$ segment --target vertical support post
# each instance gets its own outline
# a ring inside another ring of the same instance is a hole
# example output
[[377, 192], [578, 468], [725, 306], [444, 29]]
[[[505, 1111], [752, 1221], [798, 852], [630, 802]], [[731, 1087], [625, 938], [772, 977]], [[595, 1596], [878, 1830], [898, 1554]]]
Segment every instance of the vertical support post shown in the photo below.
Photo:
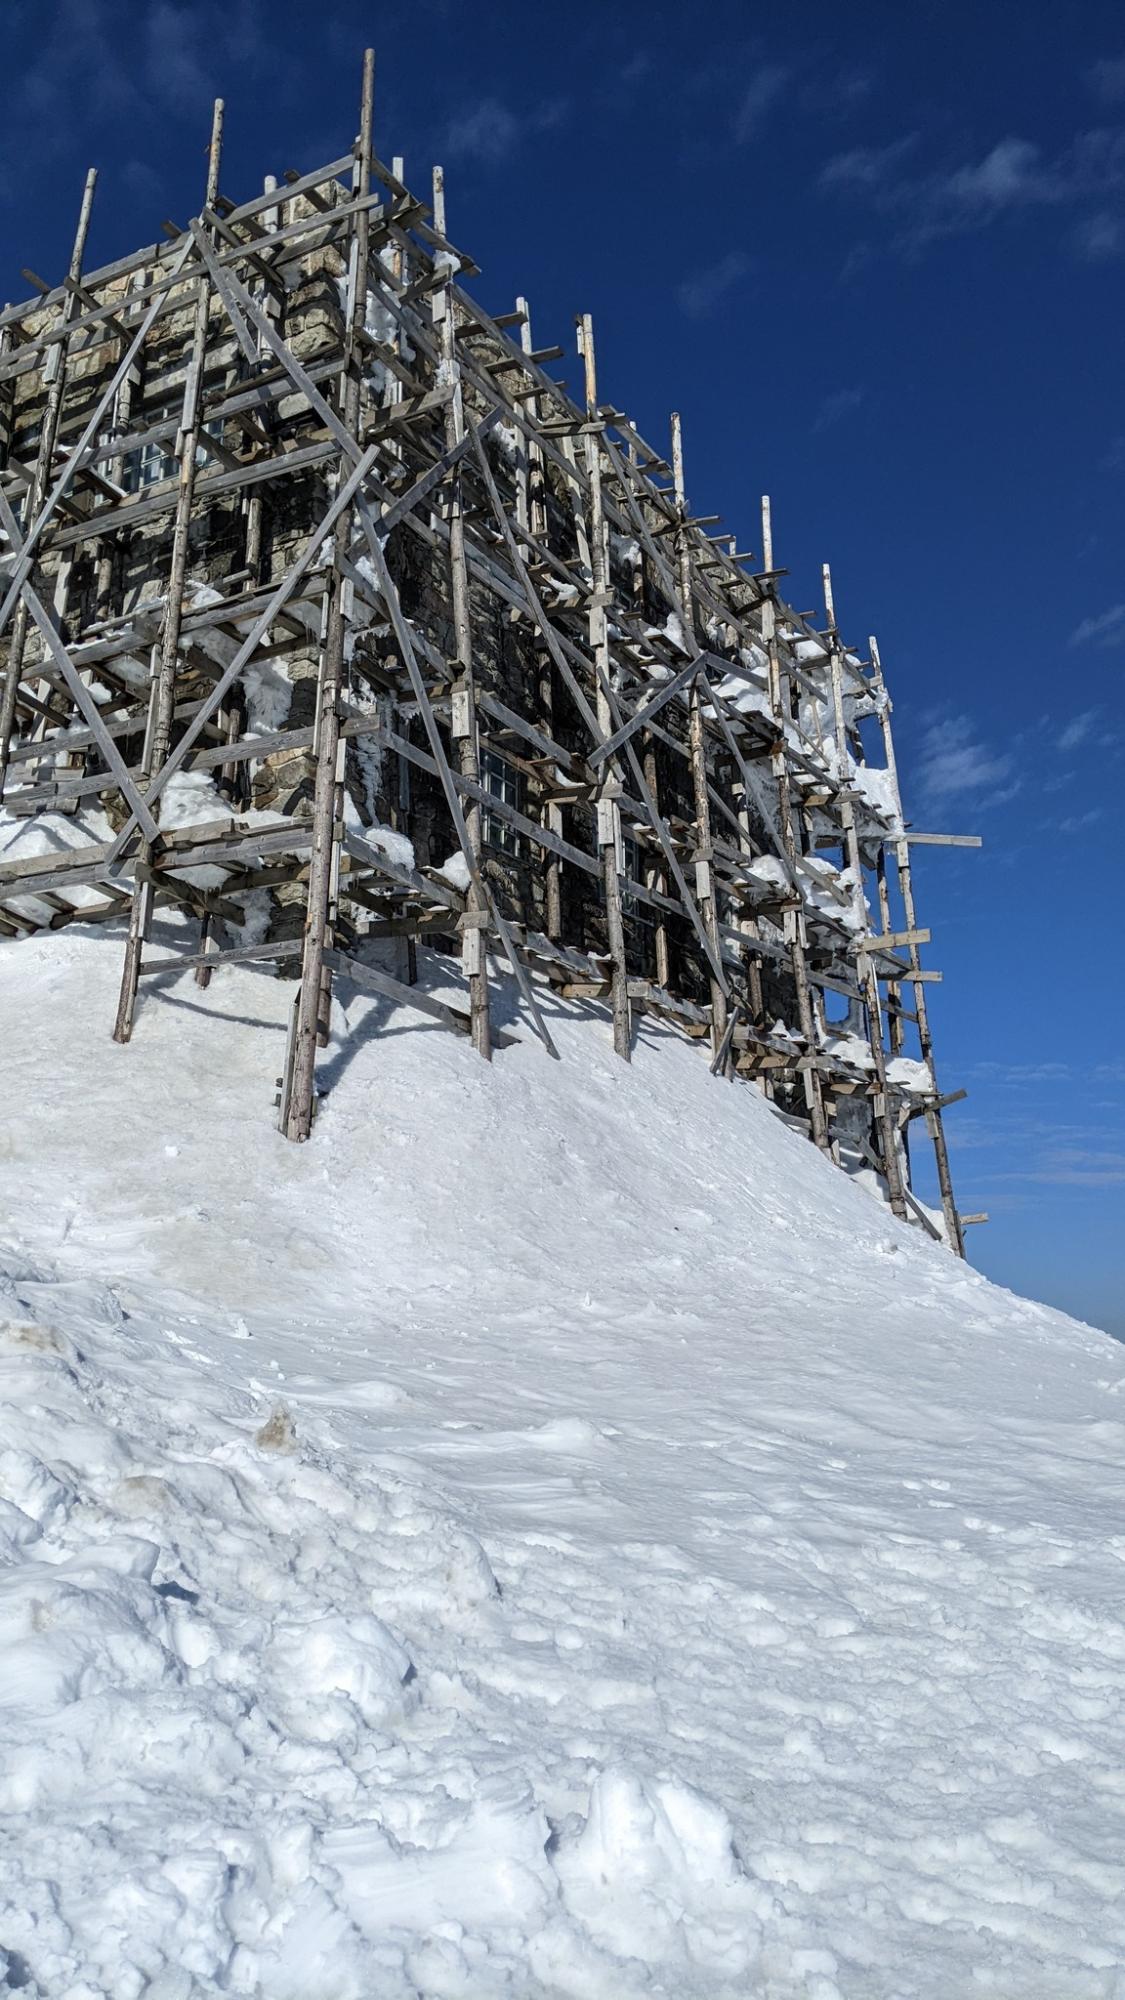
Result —
[[[26, 531], [35, 520], [48, 493], [65, 391], [69, 338], [52, 345], [43, 368], [47, 388], [36, 459], [23, 518]], [[4, 791], [29, 622], [29, 607], [22, 596], [15, 606], [5, 686], [0, 709], [0, 799]], [[74, 286], [80, 278], [97, 176], [91, 167], [86, 176], [68, 270], [68, 278]], [[77, 295], [72, 288], [67, 294], [58, 323], [60, 328], [76, 315]]]
[[[179, 462], [179, 479], [167, 592], [152, 699], [151, 726], [146, 738], [145, 779], [162, 766], [170, 749], [192, 507], [201, 416], [211, 288], [204, 268], [199, 266], [198, 289], [176, 451]], [[133, 892], [119, 999], [113, 1037], [119, 1044], [129, 1041], [133, 1028], [143, 946], [150, 927], [154, 900], [151, 879], [138, 880]], [[222, 99], [214, 100], [205, 197], [209, 209], [217, 196], [222, 144], [224, 107]], [[142, 842], [139, 859], [145, 868], [151, 865], [154, 851], [150, 842]]]
[[[405, 833], [409, 830], [412, 808], [412, 774], [409, 759], [396, 752], [397, 780], [392, 807], [392, 826]], [[380, 260], [385, 266], [389, 262], [390, 274], [396, 285], [407, 285], [410, 276], [406, 252], [402, 243], [397, 241], [380, 253]], [[405, 983], [410, 986], [418, 984], [418, 962], [417, 937], [411, 933], [403, 938], [403, 975]], [[403, 401], [403, 383], [391, 373], [384, 389], [385, 400], [393, 404]], [[403, 464], [405, 457], [404, 443], [392, 433], [385, 444], [389, 457]], [[392, 177], [401, 186], [405, 181], [405, 164], [403, 155], [393, 155], [391, 165]], [[394, 317], [391, 342], [399, 356], [404, 352], [401, 321]], [[390, 721], [394, 720], [394, 697], [386, 696]], [[410, 722], [404, 718], [399, 722], [402, 733], [409, 735]]]
[[[654, 925], [655, 974], [656, 984], [666, 990], [670, 989], [671, 967], [668, 928], [663, 911], [657, 910]], [[657, 813], [661, 811], [658, 763], [655, 742], [651, 733], [644, 732], [643, 761], [644, 776]], [[645, 886], [658, 892], [667, 892], [667, 878], [658, 856], [654, 852], [646, 859], [645, 874]]]
[[[887, 984], [888, 1008], [888, 1036], [892, 1056], [901, 1053], [904, 1045], [904, 1030], [900, 1011], [901, 995], [901, 984], [890, 980]], [[876, 875], [880, 917], [880, 930], [885, 935], [894, 929], [890, 891], [887, 875], [885, 847], [880, 845], [876, 861]]]
[[830, 566], [826, 562], [822, 567], [825, 606], [828, 628], [830, 680], [838, 778], [844, 789], [840, 799], [839, 812], [853, 885], [852, 894], [858, 933], [856, 957], [857, 978], [864, 995], [870, 1044], [878, 1089], [876, 1113], [881, 1136], [884, 1168], [892, 1210], [898, 1215], [906, 1217], [897, 1128], [888, 1093], [880, 1001], [877, 976], [866, 942], [869, 930], [863, 884], [863, 871], [853, 803], [848, 792], [849, 759], [844, 702], [843, 657], [836, 621]]
[[[447, 514], [456, 675], [452, 692], [452, 734], [462, 777], [479, 785], [480, 766], [468, 568], [464, 526], [463, 461], [451, 471]], [[491, 1037], [484, 901], [475, 882], [470, 882], [462, 941], [462, 962], [469, 989], [472, 1042], [480, 1056], [491, 1061]], [[443, 285], [433, 296], [433, 317], [439, 330], [442, 372], [452, 392], [443, 416], [447, 450], [461, 444], [465, 435], [463, 388], [457, 353], [455, 310], [450, 271]], [[483, 843], [483, 817], [479, 800], [469, 795], [462, 806], [472, 852], [479, 870]], [[446, 231], [444, 173], [439, 165], [433, 169], [433, 210], [435, 230], [444, 238]]]
[[[111, 432], [120, 434], [128, 429], [130, 414], [142, 380], [139, 361], [125, 377], [118, 389], [110, 415]], [[96, 575], [95, 600], [96, 614], [100, 619], [110, 613], [114, 558], [111, 546], [98, 541], [95, 545]], [[104, 466], [104, 476], [112, 483], [121, 484], [124, 468], [122, 458], [116, 455]], [[138, 290], [143, 287], [144, 275], [140, 272], [133, 275], [130, 288]], [[127, 343], [127, 334], [123, 333], [121, 341], [121, 360]]]
[[[764, 1000], [761, 970], [760, 951], [753, 948], [760, 935], [757, 917], [744, 914], [738, 926], [749, 941], [746, 954], [746, 971], [747, 993], [751, 1019], [756, 1026], [764, 1027]], [[750, 821], [750, 799], [744, 782], [740, 789], [738, 816], [742, 847], [748, 856], [752, 856]], [[761, 1092], [768, 1100], [773, 1098], [773, 1086], [767, 1073], [762, 1073], [758, 1080]]]
[[[951, 1170], [938, 1093], [933, 1044], [924, 982], [917, 977], [912, 981], [921, 1053], [933, 1080], [935, 1102], [926, 1115], [927, 1130], [933, 1144], [941, 1202], [949, 1243], [959, 1257], [965, 1257], [964, 1235], [954, 1195]], [[904, 825], [891, 720], [891, 703], [885, 687], [877, 639], [873, 635], [869, 642], [879, 705], [880, 721], [898, 823]], [[903, 836], [894, 841], [895, 860], [907, 929], [913, 932], [917, 927], [909, 844]], [[921, 972], [921, 953], [916, 941], [907, 946], [913, 974]]]
[[[697, 834], [695, 860], [695, 888], [703, 922], [716, 959], [721, 962], [722, 952], [719, 929], [711, 815], [707, 784], [706, 739], [698, 679], [692, 681], [689, 697], [689, 747]], [[674, 493], [678, 517], [675, 538], [681, 618], [686, 646], [696, 647], [696, 620], [686, 502], [681, 417], [674, 412], [671, 420]], [[710, 976], [712, 1049], [717, 1053], [723, 1041], [726, 1025], [726, 997], [713, 972]]]
[[[654, 925], [655, 978], [658, 986], [670, 991], [671, 979], [671, 956], [668, 926], [664, 913], [657, 909]], [[645, 780], [657, 811], [661, 811], [659, 762], [655, 738], [650, 732], [642, 731], [642, 766]], [[638, 557], [633, 565], [632, 586], [632, 609], [639, 615], [643, 613], [645, 597], [645, 556], [638, 544]], [[668, 880], [660, 856], [653, 851], [646, 857], [645, 882], [648, 888], [667, 894]], [[631, 431], [627, 445], [627, 463], [635, 475], [638, 462], [636, 437]], [[635, 503], [643, 518], [644, 499], [639, 495]], [[631, 496], [625, 495], [627, 507]]]
[[[522, 440], [517, 492], [517, 518], [535, 540], [545, 542], [548, 533], [543, 453], [538, 441], [526, 439]], [[546, 935], [557, 942], [562, 937], [562, 860], [548, 849], [544, 854]], [[549, 651], [538, 645], [539, 720], [546, 735], [554, 737], [554, 673]], [[522, 351], [528, 355], [534, 350], [528, 301], [520, 296], [515, 303], [522, 316], [520, 331]], [[548, 830], [560, 837], [563, 832], [563, 812], [560, 804], [548, 801], [542, 814]], [[520, 405], [534, 423], [539, 417], [539, 396], [533, 391], [523, 398]]]
[[[789, 682], [783, 668], [777, 629], [771, 501], [767, 494], [761, 500], [763, 566], [767, 578], [761, 610], [761, 628], [768, 659], [769, 698], [776, 731], [771, 757], [772, 774], [777, 792], [780, 830], [787, 859], [795, 874], [799, 856], [784, 733], [788, 717]], [[803, 909], [797, 906], [785, 910], [784, 927], [796, 995], [800, 1030], [811, 1057], [815, 1058], [819, 1043], [807, 966]], [[820, 1073], [814, 1067], [802, 1071], [811, 1136], [820, 1150], [831, 1151]]]
[[[351, 587], [343, 572], [351, 536], [351, 507], [343, 508], [335, 525], [333, 541], [333, 572], [318, 677], [315, 729], [316, 765], [313, 805], [313, 835], [310, 855], [301, 969], [279, 1124], [285, 1136], [300, 1143], [309, 1137], [314, 1113], [316, 1051], [326, 1033], [331, 1001], [331, 975], [324, 956], [333, 924], [338, 887], [339, 831], [342, 818], [342, 775], [344, 744], [340, 734], [340, 702], [343, 682], [345, 634]], [[369, 212], [364, 206], [355, 214], [349, 256], [347, 323], [341, 397], [343, 422], [353, 437], [359, 426], [362, 382], [362, 332], [365, 324], [368, 272]], [[359, 136], [356, 145], [352, 187], [361, 200], [370, 192], [374, 98], [374, 52], [369, 48], [364, 55]], [[342, 457], [337, 468], [337, 482], [346, 476]]]
[[[255, 582], [259, 581], [262, 561], [264, 498], [259, 487], [254, 486], [244, 500], [246, 523], [245, 562]], [[264, 210], [258, 218], [258, 225], [265, 233], [275, 231], [281, 226], [284, 203]], [[264, 313], [276, 324], [279, 316], [276, 298], [264, 283], [255, 289]], [[268, 432], [275, 422], [272, 406], [266, 403], [258, 413], [258, 420]], [[277, 179], [272, 173], [264, 176], [263, 193], [271, 193], [277, 190]], [[261, 351], [264, 345], [259, 335], [258, 344]]]
[[[579, 346], [584, 366], [586, 413], [585, 452], [590, 498], [590, 569], [592, 584], [588, 617], [589, 645], [595, 661], [597, 720], [606, 737], [613, 732], [613, 718], [605, 689], [612, 677], [607, 615], [609, 595], [609, 562], [608, 529], [603, 504], [596, 368], [592, 316], [584, 313], [578, 322]], [[611, 758], [599, 765], [596, 805], [598, 845], [602, 868], [611, 970], [611, 997], [615, 1053], [625, 1061], [631, 1061], [631, 1023], [622, 898], [623, 849], [620, 808], [621, 783]]]

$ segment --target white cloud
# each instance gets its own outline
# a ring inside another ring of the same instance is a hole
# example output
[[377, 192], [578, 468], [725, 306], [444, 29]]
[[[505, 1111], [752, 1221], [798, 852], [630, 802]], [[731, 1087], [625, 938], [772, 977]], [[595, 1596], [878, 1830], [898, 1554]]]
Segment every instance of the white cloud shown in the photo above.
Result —
[[201, 31], [203, 24], [196, 11], [172, 4], [170, 0], [156, 0], [147, 13], [145, 64], [151, 88], [183, 109], [207, 101], [214, 93]]
[[1125, 1184], [1125, 1153], [1109, 1149], [1103, 1150], [1074, 1147], [1059, 1147], [1044, 1153], [1035, 1168], [1000, 1176], [1006, 1179], [1024, 1180], [1054, 1185], [1068, 1185], [1086, 1187], [1100, 1187]]
[[1086, 79], [1094, 94], [1105, 103], [1113, 103], [1125, 99], [1125, 56], [1097, 60], [1091, 65], [1086, 74]]
[[1039, 164], [1041, 150], [1031, 142], [1012, 137], [999, 141], [979, 163], [963, 165], [935, 183], [935, 192], [954, 207], [965, 211], [994, 210], [1030, 200], [1048, 198], [1046, 182]]
[[126, 45], [121, 15], [116, 0], [61, 0], [52, 18], [44, 19], [38, 59], [22, 76], [13, 77], [9, 110], [28, 117], [41, 136], [41, 121], [53, 118], [73, 120], [76, 93], [89, 94], [101, 109], [123, 110], [136, 102], [136, 89], [118, 52]]
[[829, 159], [820, 176], [822, 187], [866, 199], [874, 208], [900, 221], [895, 247], [915, 250], [932, 240], [984, 228], [1007, 216], [1037, 209], [1095, 204], [1094, 212], [1082, 218], [1075, 232], [1076, 247], [1089, 258], [1117, 254], [1112, 214], [1104, 202], [1125, 188], [1125, 131], [1097, 129], [1078, 133], [1068, 146], [1051, 159], [1034, 143], [1015, 134], [998, 140], [980, 157], [912, 173], [905, 171], [906, 158], [918, 145], [916, 132], [880, 148], [856, 148]]
[[681, 309], [688, 318], [701, 319], [708, 317], [715, 309], [721, 300], [750, 270], [752, 261], [747, 254], [739, 250], [733, 250], [714, 263], [692, 274], [678, 286], [677, 299]]
[[1082, 620], [1072, 633], [1069, 643], [1071, 647], [1093, 645], [1105, 650], [1125, 644], [1125, 603], [1115, 605], [1102, 614]]
[[1100, 710], [1096, 706], [1075, 715], [1063, 730], [1059, 738], [1059, 747], [1064, 751], [1075, 749], [1091, 735]]
[[825, 164], [820, 176], [821, 186], [887, 192], [895, 186], [898, 167], [918, 143], [919, 134], [912, 133], [879, 148], [855, 148], [834, 156]]
[[861, 387], [852, 387], [836, 391], [823, 398], [811, 427], [814, 435], [830, 428], [859, 408], [866, 399], [866, 390]]
[[736, 142], [743, 143], [756, 136], [766, 116], [782, 96], [790, 76], [788, 66], [767, 62], [760, 65], [742, 96], [734, 118], [733, 133]]
[[488, 97], [451, 119], [444, 134], [444, 150], [450, 158], [476, 161], [485, 166], [496, 166], [506, 161], [527, 138], [555, 129], [564, 122], [569, 113], [569, 104], [564, 99], [550, 99], [517, 114], [495, 97]]
[[1014, 759], [1009, 755], [992, 752], [976, 738], [972, 722], [966, 716], [951, 716], [934, 721], [926, 731], [922, 742], [919, 774], [921, 789], [927, 799], [935, 802], [959, 795], [977, 795], [979, 803], [1001, 804], [1018, 789], [1018, 780], [1010, 783]]
[[1119, 217], [1105, 210], [1100, 210], [1078, 222], [1074, 232], [1075, 247], [1082, 260], [1093, 263], [1113, 260], [1125, 251], [1125, 230]]
[[1030, 1063], [1004, 1063], [993, 1060], [982, 1060], [970, 1065], [967, 1072], [972, 1077], [998, 1084], [1024, 1085], [1072, 1080], [1074, 1073], [1071, 1065], [1058, 1061]]

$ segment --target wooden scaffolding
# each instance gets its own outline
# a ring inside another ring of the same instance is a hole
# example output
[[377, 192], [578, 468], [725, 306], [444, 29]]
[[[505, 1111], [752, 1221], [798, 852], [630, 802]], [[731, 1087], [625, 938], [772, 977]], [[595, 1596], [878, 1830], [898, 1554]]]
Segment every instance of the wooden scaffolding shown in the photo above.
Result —
[[[477, 268], [447, 237], [441, 169], [425, 203], [372, 150], [373, 66], [365, 59], [360, 136], [344, 156], [236, 205], [220, 192], [223, 105], [216, 104], [201, 213], [162, 242], [84, 276], [94, 176], [87, 179], [67, 278], [0, 314], [1, 936], [75, 923], [120, 926], [125, 953], [115, 1038], [132, 1036], [142, 980], [190, 970], [203, 985], [227, 962], [258, 962], [297, 977], [279, 1111], [284, 1134], [308, 1138], [334, 978], [420, 1008], [491, 1055], [495, 979], [510, 975], [548, 1052], [549, 993], [608, 1002], [616, 1053], [629, 1060], [635, 1017], [647, 1013], [708, 1044], [715, 1073], [750, 1079], [825, 1152], [879, 1173], [891, 1205], [963, 1253], [963, 1223], [954, 1200], [930, 1025], [910, 857], [918, 842], [979, 843], [911, 830], [902, 815], [886, 686], [875, 640], [862, 655], [840, 637], [827, 566], [822, 620], [786, 604], [765, 499], [759, 561], [687, 506], [681, 424], [674, 416], [667, 460], [599, 390], [591, 318], [576, 323], [582, 394], [572, 397], [546, 367], [563, 349], [534, 349], [527, 302], [491, 317], [463, 286]], [[934, 1145], [943, 1230], [912, 1191], [909, 1138], [919, 1120]], [[437, 999], [418, 979], [420, 947], [458, 971], [464, 1005]], [[152, 948], [158, 911], [180, 913], [183, 951]]]

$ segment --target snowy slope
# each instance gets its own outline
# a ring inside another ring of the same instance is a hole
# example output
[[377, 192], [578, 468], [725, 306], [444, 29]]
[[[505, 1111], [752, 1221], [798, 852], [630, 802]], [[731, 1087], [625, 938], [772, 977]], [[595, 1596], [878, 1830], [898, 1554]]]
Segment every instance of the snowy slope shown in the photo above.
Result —
[[763, 1995], [763, 2000], [1081, 2000], [1125, 1997], [1125, 1352], [1096, 1332], [998, 1290], [908, 1229], [781, 1126], [753, 1089], [711, 1080], [701, 1051], [646, 1026], [631, 1071], [614, 1062], [604, 1017], [575, 1007], [551, 1019], [565, 1059], [552, 1064], [523, 1025], [490, 1070], [425, 1017], [368, 1003], [345, 986], [314, 1142], [290, 1148], [270, 1124], [290, 987], [250, 970], [148, 987], [131, 1048], [109, 1042], [121, 941], [69, 929], [0, 956], [7, 1122], [0, 1144], [0, 1985], [49, 2000], [188, 2000], [218, 1992], [299, 2000]]

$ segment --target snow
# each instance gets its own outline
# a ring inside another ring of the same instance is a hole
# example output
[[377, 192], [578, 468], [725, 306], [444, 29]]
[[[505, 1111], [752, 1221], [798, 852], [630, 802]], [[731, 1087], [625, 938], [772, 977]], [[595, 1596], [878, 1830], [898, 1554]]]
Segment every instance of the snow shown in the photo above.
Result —
[[[31, 816], [22, 816], [0, 808], [0, 864], [33, 859], [85, 845], [113, 841], [114, 830], [105, 814], [98, 808], [75, 813], [41, 812]], [[48, 924], [55, 912], [54, 905], [40, 897], [26, 895], [8, 899], [13, 911], [39, 923]], [[79, 884], [69, 890], [69, 899], [77, 907], [98, 906], [104, 899], [97, 889]]]
[[451, 886], [461, 891], [467, 891], [470, 885], [471, 877], [468, 863], [463, 853], [458, 849], [441, 863], [438, 871]]
[[895, 780], [890, 770], [849, 759], [848, 775], [852, 784], [875, 814], [894, 832], [902, 832], [902, 823], [896, 795]]
[[518, 463], [524, 447], [523, 434], [516, 425], [500, 422], [493, 427], [493, 434], [502, 453], [511, 462]]
[[[803, 878], [803, 892], [806, 909], [829, 919], [858, 935], [867, 929], [867, 921], [853, 900], [854, 878], [851, 868], [837, 869], [821, 855], [805, 854], [798, 857], [796, 865]], [[869, 919], [870, 911], [864, 898], [864, 908]]]
[[[871, 1070], [875, 1067], [870, 1041], [856, 1033], [842, 1031], [829, 1035], [825, 1045], [828, 1053], [843, 1062], [862, 1069]], [[889, 1076], [891, 1067], [888, 1063], [887, 1070]]]
[[253, 662], [244, 669], [241, 678], [247, 709], [247, 735], [270, 734], [282, 728], [287, 721], [292, 701], [293, 689], [287, 668], [281, 660]]
[[676, 612], [670, 611], [661, 630], [664, 637], [680, 651], [686, 654], [691, 650], [687, 644], [681, 619]]
[[362, 824], [356, 814], [357, 829], [365, 843], [386, 856], [388, 860], [399, 867], [412, 870], [415, 866], [415, 849], [410, 839], [399, 831], [376, 821], [370, 824]]
[[886, 1063], [886, 1073], [889, 1081], [903, 1089], [922, 1094], [932, 1093], [934, 1089], [933, 1074], [927, 1062], [900, 1055], [892, 1058]]
[[772, 723], [773, 713], [768, 691], [768, 656], [760, 646], [753, 645], [739, 648], [740, 669], [735, 669], [721, 680], [717, 689], [718, 695], [739, 713], [758, 713]]
[[[313, 1141], [291, 1148], [270, 1122], [294, 984], [245, 967], [147, 984], [130, 1046], [110, 1042], [123, 941], [105, 926], [32, 937], [0, 955], [0, 1003], [10, 1105], [0, 1178], [0, 1982], [40, 2000], [189, 2000], [218, 1993], [292, 2000], [950, 2000], [1120, 2000], [1124, 1992], [1125, 1354], [1102, 1334], [991, 1286], [822, 1160], [751, 1087], [711, 1079], [704, 1051], [646, 1021], [630, 1068], [616, 1062], [603, 1015], [551, 1002], [563, 1063], [548, 1061], [499, 980], [496, 1010], [518, 1037], [484, 1065], [462, 1039], [339, 981]], [[457, 979], [454, 962], [419, 952], [424, 980]]]
[[775, 901], [778, 892], [787, 897], [792, 893], [794, 877], [788, 863], [777, 855], [760, 855], [743, 867], [742, 875], [748, 887], [760, 889], [768, 894], [770, 901]]

